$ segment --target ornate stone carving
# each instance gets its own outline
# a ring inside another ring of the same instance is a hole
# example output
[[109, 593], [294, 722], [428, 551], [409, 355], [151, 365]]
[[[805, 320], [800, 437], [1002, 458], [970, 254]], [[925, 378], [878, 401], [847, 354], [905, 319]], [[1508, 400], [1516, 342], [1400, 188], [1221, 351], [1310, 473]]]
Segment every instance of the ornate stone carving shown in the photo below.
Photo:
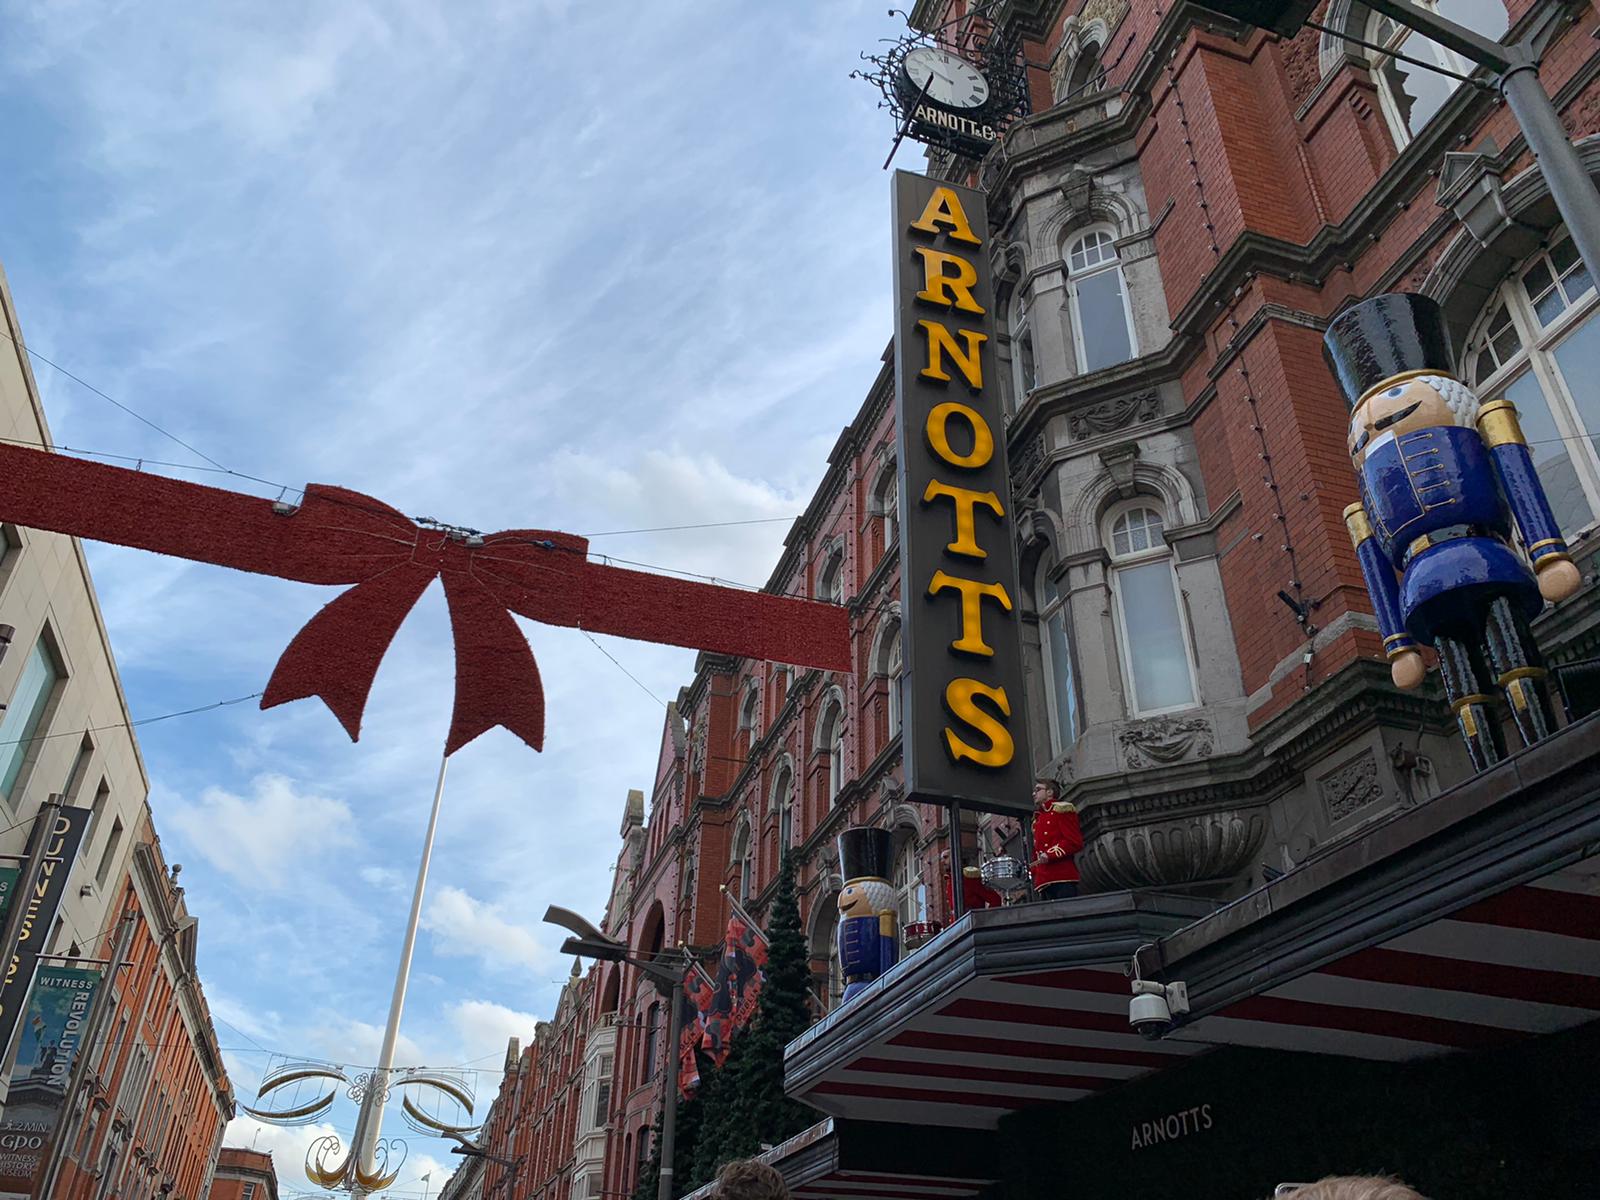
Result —
[[1102, 22], [1108, 33], [1115, 31], [1130, 6], [1127, 0], [1088, 0], [1079, 14], [1081, 27], [1087, 27], [1097, 20]]
[[1047, 453], [1045, 440], [1042, 435], [1032, 440], [1012, 457], [1010, 463], [1014, 496], [1025, 497], [1032, 495], [1042, 479], [1046, 464]]
[[1384, 801], [1388, 796], [1379, 777], [1378, 765], [1374, 752], [1369, 749], [1356, 758], [1349, 761], [1319, 779], [1317, 784], [1330, 821], [1341, 821], [1370, 806]]
[[1087, 890], [1094, 892], [1144, 888], [1168, 888], [1181, 885], [1223, 881], [1238, 876], [1249, 865], [1265, 834], [1265, 818], [1260, 810], [1227, 810], [1112, 830], [1094, 836], [1076, 858]]
[[1157, 718], [1128, 726], [1118, 733], [1117, 737], [1127, 768], [1137, 769], [1174, 763], [1190, 757], [1205, 758], [1212, 754], [1214, 743], [1214, 732], [1210, 723], [1202, 717], [1179, 718]]
[[1079, 441], [1114, 432], [1132, 425], [1151, 422], [1160, 414], [1159, 394], [1154, 390], [1100, 402], [1069, 414], [1069, 427], [1072, 440]]

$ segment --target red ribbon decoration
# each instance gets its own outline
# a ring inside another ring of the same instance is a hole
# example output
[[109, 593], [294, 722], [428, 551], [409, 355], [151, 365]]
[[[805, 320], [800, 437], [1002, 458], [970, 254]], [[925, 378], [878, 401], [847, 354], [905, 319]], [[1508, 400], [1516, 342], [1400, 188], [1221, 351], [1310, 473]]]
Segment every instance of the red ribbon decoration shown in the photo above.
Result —
[[510, 613], [554, 625], [834, 671], [851, 670], [848, 615], [842, 607], [616, 568], [588, 561], [585, 538], [545, 530], [508, 530], [479, 537], [420, 526], [394, 509], [359, 492], [310, 484], [299, 507], [21, 446], [0, 445], [0, 518], [17, 524], [308, 583], [353, 585], [311, 618], [282, 655], [261, 698], [262, 709], [315, 695], [324, 701], [354, 741], [358, 740], [362, 716], [379, 665], [402, 621], [435, 577], [444, 583], [456, 656], [456, 697], [445, 753], [452, 753], [497, 724], [542, 750], [545, 702], [533, 653]]

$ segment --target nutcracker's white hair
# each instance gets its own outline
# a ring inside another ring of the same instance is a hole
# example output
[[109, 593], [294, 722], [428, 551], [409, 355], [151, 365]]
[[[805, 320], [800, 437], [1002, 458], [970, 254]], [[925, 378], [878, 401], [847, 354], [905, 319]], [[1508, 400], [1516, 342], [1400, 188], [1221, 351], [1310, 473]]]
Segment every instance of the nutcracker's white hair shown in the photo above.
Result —
[[1458, 380], [1444, 376], [1426, 375], [1417, 378], [1416, 382], [1430, 386], [1444, 399], [1458, 425], [1470, 428], [1474, 426], [1480, 403], [1472, 389]]
[[858, 889], [865, 894], [874, 913], [895, 910], [895, 889], [889, 882], [877, 877], [867, 877], [846, 881], [847, 885]]

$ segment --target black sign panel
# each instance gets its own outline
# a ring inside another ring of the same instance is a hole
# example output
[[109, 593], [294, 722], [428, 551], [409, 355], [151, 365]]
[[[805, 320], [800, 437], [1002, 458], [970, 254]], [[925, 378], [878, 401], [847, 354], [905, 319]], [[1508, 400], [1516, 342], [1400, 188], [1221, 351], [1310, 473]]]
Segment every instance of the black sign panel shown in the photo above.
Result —
[[42, 851], [44, 857], [33, 895], [15, 895], [10, 903], [24, 906], [17, 950], [0, 985], [0, 1054], [10, 1046], [32, 982], [39, 957], [44, 952], [91, 814], [87, 808], [69, 807], [57, 809], [53, 820], [36, 820], [26, 850], [30, 857]]
[[894, 180], [897, 399], [901, 528], [904, 759], [907, 793], [913, 799], [1012, 813], [1031, 813], [1032, 762], [1027, 745], [1014, 517], [994, 345], [995, 327], [984, 194], [902, 171]]

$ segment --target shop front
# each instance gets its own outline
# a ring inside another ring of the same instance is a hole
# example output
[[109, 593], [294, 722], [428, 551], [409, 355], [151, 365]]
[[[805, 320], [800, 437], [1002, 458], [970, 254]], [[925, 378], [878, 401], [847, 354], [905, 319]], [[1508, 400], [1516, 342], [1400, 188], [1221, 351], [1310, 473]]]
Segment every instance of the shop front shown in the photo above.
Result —
[[[1226, 907], [1150, 893], [1119, 893], [970, 914], [788, 1047], [788, 1091], [832, 1116], [811, 1146], [849, 1143], [848, 1166], [801, 1181], [782, 1146], [770, 1157], [813, 1200], [978, 1195], [995, 1200], [1258, 1200], [1280, 1184], [1341, 1172], [1393, 1172], [1439, 1200], [1592, 1195], [1600, 1177], [1600, 813], [1600, 723], [1591, 718], [1428, 802], [1402, 809]], [[1133, 977], [1175, 988], [1170, 1021], [1135, 1034], [1128, 1021]], [[895, 1147], [923, 1146], [918, 1175]], [[938, 1163], [942, 1146], [960, 1148], [960, 1162]]]

